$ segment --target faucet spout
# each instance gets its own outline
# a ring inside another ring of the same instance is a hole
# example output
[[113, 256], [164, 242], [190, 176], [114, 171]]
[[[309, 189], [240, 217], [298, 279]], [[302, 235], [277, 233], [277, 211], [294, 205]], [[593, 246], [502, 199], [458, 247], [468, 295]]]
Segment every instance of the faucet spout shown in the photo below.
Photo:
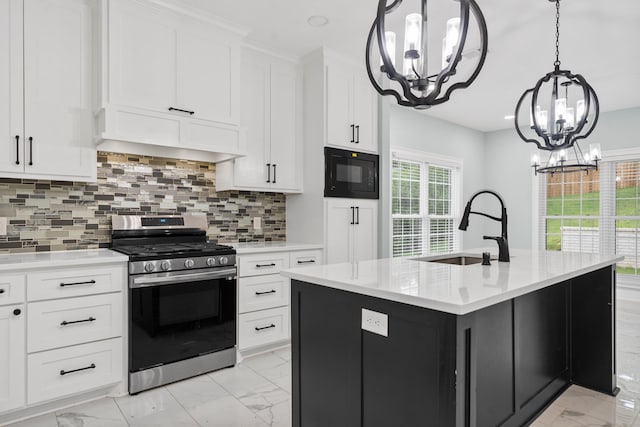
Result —
[[[472, 214], [480, 215], [501, 223], [501, 236], [484, 236], [484, 240], [494, 240], [497, 242], [499, 250], [499, 261], [504, 262], [509, 262], [510, 260], [508, 242], [507, 219], [507, 211], [503, 198], [497, 193], [490, 190], [482, 190], [475, 193], [466, 204], [465, 210], [459, 226], [459, 230], [466, 231], [469, 223], [469, 216]], [[496, 197], [501, 205], [501, 216], [497, 217], [481, 212], [471, 211], [472, 204], [476, 197], [482, 194], [490, 194]]]

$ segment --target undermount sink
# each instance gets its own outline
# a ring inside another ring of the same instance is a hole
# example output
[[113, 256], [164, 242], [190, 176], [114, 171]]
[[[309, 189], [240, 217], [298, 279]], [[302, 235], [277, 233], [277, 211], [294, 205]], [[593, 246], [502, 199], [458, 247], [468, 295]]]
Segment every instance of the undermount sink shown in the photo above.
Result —
[[[458, 265], [462, 266], [469, 265], [477, 264], [482, 262], [482, 257], [462, 255], [461, 256], [457, 256], [441, 258], [433, 257], [415, 258], [414, 261], [430, 262], [447, 264]], [[491, 257], [491, 260], [495, 260], [495, 257]]]

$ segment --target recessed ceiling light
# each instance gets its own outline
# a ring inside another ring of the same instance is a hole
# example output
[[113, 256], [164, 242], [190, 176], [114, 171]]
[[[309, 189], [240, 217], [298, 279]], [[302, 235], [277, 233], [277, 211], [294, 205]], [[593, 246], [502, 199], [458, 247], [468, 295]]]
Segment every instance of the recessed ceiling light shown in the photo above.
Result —
[[325, 26], [327, 25], [329, 21], [327, 17], [326, 16], [318, 15], [314, 15], [309, 17], [307, 21], [310, 26], [315, 27], [320, 27]]
[[515, 115], [507, 115], [503, 117], [505, 118], [503, 119], [508, 120], [513, 120], [515, 117]]

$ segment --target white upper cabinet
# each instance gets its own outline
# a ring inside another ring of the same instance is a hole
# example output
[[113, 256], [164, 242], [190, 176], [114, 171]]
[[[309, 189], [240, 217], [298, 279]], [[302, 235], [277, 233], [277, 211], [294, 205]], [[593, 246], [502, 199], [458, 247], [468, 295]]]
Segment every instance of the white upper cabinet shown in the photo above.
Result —
[[93, 0], [9, 0], [0, 6], [3, 36], [0, 42], [0, 54], [3, 59], [0, 63], [0, 129], [3, 151], [7, 154], [0, 163], [0, 173], [5, 177], [17, 177], [65, 180], [94, 181], [96, 174], [96, 150], [93, 144], [93, 110], [95, 89], [94, 44], [95, 13]]
[[296, 64], [245, 46], [242, 52], [241, 66], [242, 96], [241, 126], [244, 134], [244, 150], [249, 155], [217, 165], [217, 189], [222, 190], [237, 189], [276, 192], [300, 192], [302, 187], [299, 165], [301, 156], [300, 146], [297, 142], [300, 120], [297, 119], [300, 108], [298, 85], [300, 81]]
[[327, 139], [326, 144], [359, 151], [377, 152], [377, 119], [377, 98], [364, 70], [334, 57], [329, 57], [326, 63], [326, 95]]
[[[240, 150], [239, 101], [240, 36], [208, 22], [167, 9], [143, 0], [108, 0], [103, 3], [103, 35], [101, 109], [97, 117], [99, 140], [125, 141], [131, 143], [224, 154], [212, 160], [226, 160], [244, 154]], [[148, 154], [133, 144], [123, 149], [140, 154]], [[120, 150], [120, 146], [107, 146], [103, 148]], [[201, 158], [195, 153], [192, 158]]]

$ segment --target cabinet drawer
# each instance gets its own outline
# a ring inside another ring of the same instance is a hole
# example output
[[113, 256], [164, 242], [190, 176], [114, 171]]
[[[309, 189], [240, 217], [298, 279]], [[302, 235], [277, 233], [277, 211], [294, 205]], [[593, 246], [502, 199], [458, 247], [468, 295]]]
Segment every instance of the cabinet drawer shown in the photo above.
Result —
[[311, 265], [317, 265], [322, 264], [323, 258], [322, 256], [323, 252], [322, 250], [309, 250], [305, 251], [301, 251], [291, 252], [290, 257], [290, 268]]
[[279, 273], [281, 270], [289, 267], [289, 252], [278, 252], [280, 253], [247, 255], [241, 255], [239, 262], [239, 276], [242, 277], [263, 275]]
[[123, 297], [121, 292], [109, 294], [39, 302], [28, 304], [28, 352], [34, 352], [111, 338], [122, 336], [122, 315]]
[[27, 297], [29, 301], [52, 299], [121, 291], [123, 287], [123, 283], [125, 264], [121, 266], [98, 267], [88, 268], [74, 268], [55, 270], [45, 272], [31, 273], [27, 275]]
[[243, 278], [239, 279], [239, 312], [242, 313], [276, 307], [283, 306], [288, 306], [290, 302], [290, 292], [289, 279], [277, 274], [273, 275], [269, 275]]
[[0, 275], [0, 306], [14, 304], [19, 304], [25, 302], [25, 274], [19, 275]]
[[122, 365], [123, 358], [121, 337], [110, 340], [76, 346], [34, 354], [28, 356], [28, 373], [27, 378], [28, 404], [33, 404], [106, 386], [120, 382], [123, 378]]
[[289, 339], [289, 307], [280, 307], [278, 308], [268, 309], [239, 315], [239, 351], [253, 347], [269, 344]]

